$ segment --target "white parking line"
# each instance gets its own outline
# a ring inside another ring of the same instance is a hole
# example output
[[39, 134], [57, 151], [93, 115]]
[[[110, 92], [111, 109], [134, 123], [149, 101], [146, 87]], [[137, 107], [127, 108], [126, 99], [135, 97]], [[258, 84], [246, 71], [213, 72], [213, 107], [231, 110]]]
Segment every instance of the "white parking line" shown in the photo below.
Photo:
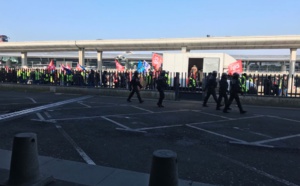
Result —
[[139, 128], [134, 130], [141, 131], [147, 130], [160, 129], [165, 128], [180, 127], [185, 125], [179, 124], [177, 125], [171, 125], [161, 126], [153, 127]]
[[275, 141], [279, 141], [282, 140], [296, 137], [300, 137], [300, 134], [295, 134], [297, 135], [291, 135], [282, 137], [269, 139], [268, 140], [264, 140], [252, 142], [250, 143], [254, 144], [258, 144], [267, 143]]
[[45, 121], [44, 117], [39, 113], [36, 113], [36, 114], [41, 121]]
[[267, 115], [267, 117], [275, 118], [284, 120], [288, 121], [297, 122], [299, 123], [300, 121], [299, 120], [295, 120], [287, 118], [279, 117], [277, 116]]
[[83, 151], [84, 150], [80, 148], [75, 142], [63, 129], [60, 125], [55, 125], [58, 130], [72, 145], [79, 154], [86, 162], [88, 164], [92, 165], [96, 165], [94, 161]]
[[233, 129], [239, 130], [245, 132], [247, 132], [257, 135], [269, 138], [272, 138], [272, 136], [271, 136], [257, 132], [252, 131], [244, 129], [242, 129], [238, 127], [233, 127]]
[[93, 96], [83, 96], [85, 97], [81, 97], [68, 100], [63, 101], [50, 104], [37, 107], [23, 110], [11, 113], [5, 114], [0, 115], [0, 121], [16, 117], [30, 113], [36, 112], [42, 110], [53, 107], [59, 106], [70, 103], [75, 102], [81, 100], [87, 99]]
[[234, 119], [235, 118], [231, 118], [220, 115], [214, 114], [209, 113], [198, 110], [193, 110], [191, 111], [196, 112], [207, 115], [218, 117], [230, 120]]
[[78, 102], [78, 104], [80, 104], [88, 108], [90, 108], [92, 107], [88, 105], [81, 102]]
[[239, 161], [235, 160], [231, 158], [218, 153], [215, 154], [220, 157], [228, 160], [235, 164], [236, 164], [244, 168], [252, 171], [256, 173], [271, 179], [276, 181], [285, 185], [292, 186], [298, 186], [298, 185], [289, 181], [275, 176], [258, 169], [258, 168], [245, 164]]
[[[83, 149], [78, 146], [75, 142], [63, 129], [61, 125], [55, 124], [55, 126], [58, 130], [71, 144], [74, 148], [79, 154], [87, 164], [94, 165], [96, 165], [92, 159], [83, 151]], [[48, 112], [44, 112], [48, 118], [52, 118], [52, 117]], [[42, 114], [38, 113], [36, 114], [41, 116], [41, 121], [48, 121], [50, 120], [46, 120], [40, 115]], [[51, 122], [56, 123], [56, 120], [51, 120]]]
[[48, 112], [44, 112], [44, 113], [48, 118], [52, 118], [50, 114]]
[[29, 97], [26, 98], [30, 99], [33, 103], [37, 103], [33, 98]]
[[246, 141], [235, 138], [228, 136], [222, 134], [207, 130], [194, 126], [187, 124], [186, 126], [196, 129], [202, 131], [212, 134], [217, 136], [221, 136], [221, 137], [236, 141], [241, 142], [246, 142]]
[[102, 118], [115, 124], [118, 126], [119, 126], [127, 130], [132, 130], [132, 129], [115, 121], [108, 118], [104, 116], [102, 116]]
[[136, 108], [140, 110], [145, 111], [151, 113], [155, 113], [153, 111], [142, 108], [135, 106], [130, 106]]

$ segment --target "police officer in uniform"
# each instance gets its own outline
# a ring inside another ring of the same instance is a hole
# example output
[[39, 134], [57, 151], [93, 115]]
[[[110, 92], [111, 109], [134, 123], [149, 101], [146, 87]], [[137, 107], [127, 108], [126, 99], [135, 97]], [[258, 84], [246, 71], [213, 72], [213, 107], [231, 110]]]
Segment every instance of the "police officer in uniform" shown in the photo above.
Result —
[[217, 103], [217, 98], [215, 89], [217, 86], [217, 80], [216, 82], [217, 72], [215, 71], [213, 71], [211, 75], [208, 79], [206, 86], [206, 88], [205, 88], [207, 91], [205, 98], [203, 102], [203, 107], [208, 107], [207, 104], [208, 98], [209, 100], [210, 95], [212, 95], [216, 103]]
[[142, 88], [142, 86], [139, 79], [138, 75], [138, 71], [135, 71], [131, 81], [130, 82], [129, 90], [131, 91], [128, 98], [127, 99], [128, 102], [131, 102], [131, 99], [134, 94], [135, 93], [136, 93], [140, 103], [141, 103], [145, 102], [141, 99], [139, 91], [139, 88]]
[[159, 107], [165, 107], [162, 104], [163, 100], [165, 97], [164, 91], [168, 86], [167, 80], [168, 80], [166, 76], [165, 77], [166, 72], [164, 71], [163, 70], [160, 74], [160, 75], [156, 81], [157, 87], [158, 93], [159, 91], [159, 99], [157, 105]]
[[229, 108], [233, 100], [234, 99], [235, 99], [241, 114], [247, 113], [243, 109], [240, 102], [239, 95], [238, 95], [239, 93], [243, 94], [243, 92], [240, 85], [239, 78], [239, 74], [234, 72], [232, 81], [230, 83], [230, 88], [231, 86], [230, 93], [230, 97], [223, 111], [224, 113], [228, 113]]
[[221, 77], [221, 80], [219, 82], [219, 97], [218, 97], [216, 110], [220, 110], [222, 98], [224, 98], [225, 105], [226, 105], [228, 101], [228, 97], [227, 95], [228, 89], [227, 74], [225, 73], [223, 73]]

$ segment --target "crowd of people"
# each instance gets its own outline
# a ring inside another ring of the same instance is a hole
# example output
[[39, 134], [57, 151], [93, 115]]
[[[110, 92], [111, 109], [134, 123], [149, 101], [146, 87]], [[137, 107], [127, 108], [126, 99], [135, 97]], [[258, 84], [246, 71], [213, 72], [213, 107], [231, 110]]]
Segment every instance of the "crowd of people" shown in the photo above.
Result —
[[[140, 103], [144, 102], [140, 96], [139, 91], [141, 88], [153, 90], [157, 89], [159, 93], [159, 99], [157, 103], [157, 107], [164, 107], [162, 104], [164, 97], [164, 90], [171, 86], [169, 73], [161, 70], [157, 72], [149, 71], [145, 73], [140, 73], [127, 70], [122, 72], [113, 71], [113, 72], [104, 71], [102, 72], [95, 70], [62, 70], [40, 69], [34, 69], [26, 68], [14, 69], [2, 68], [0, 71], [0, 82], [16, 83], [23, 84], [38, 84], [68, 86], [82, 86], [99, 87], [120, 88], [129, 89], [130, 91], [127, 101], [131, 102], [132, 95], [137, 94]], [[233, 100], [236, 100], [241, 113], [244, 113], [237, 94], [248, 94], [257, 93], [255, 82], [257, 82], [255, 77], [253, 78], [245, 73], [240, 75], [235, 73], [229, 78], [226, 73], [222, 73], [220, 80], [217, 79], [218, 72], [214, 71], [205, 75], [194, 66], [191, 69], [188, 83], [188, 87], [192, 87], [191, 91], [194, 91], [195, 86], [202, 86], [202, 91], [204, 96], [203, 105], [205, 107], [210, 96], [212, 96], [216, 103], [216, 109], [219, 110], [223, 106], [220, 102], [224, 99], [225, 106], [223, 110], [226, 114], [230, 109], [230, 105]], [[278, 76], [264, 78], [262, 82], [264, 95], [288, 96], [288, 79], [286, 75]], [[217, 97], [217, 89], [219, 92]], [[227, 96], [229, 93], [229, 99]]]

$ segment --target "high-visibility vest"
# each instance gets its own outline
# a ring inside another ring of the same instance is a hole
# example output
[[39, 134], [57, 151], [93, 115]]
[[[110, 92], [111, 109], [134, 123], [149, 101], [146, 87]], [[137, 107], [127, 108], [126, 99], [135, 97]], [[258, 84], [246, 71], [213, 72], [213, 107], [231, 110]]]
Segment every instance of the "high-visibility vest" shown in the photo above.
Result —
[[23, 70], [22, 75], [23, 80], [26, 80], [27, 78], [26, 72], [24, 71]]
[[45, 82], [49, 82], [49, 74], [47, 73], [46, 72], [44, 80]]
[[243, 75], [240, 79], [239, 77], [239, 81], [243, 92], [247, 92], [248, 91], [246, 85], [246, 77]]
[[189, 87], [196, 87], [196, 80], [192, 77], [190, 77], [189, 82]]
[[35, 71], [35, 80], [40, 80], [40, 72], [39, 71]]

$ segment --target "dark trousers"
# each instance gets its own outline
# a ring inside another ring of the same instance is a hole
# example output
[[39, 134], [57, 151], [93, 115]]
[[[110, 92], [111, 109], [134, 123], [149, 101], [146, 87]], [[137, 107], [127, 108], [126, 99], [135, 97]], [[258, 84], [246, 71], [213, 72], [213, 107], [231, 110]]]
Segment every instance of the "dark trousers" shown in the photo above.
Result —
[[138, 88], [133, 88], [131, 91], [127, 100], [130, 100], [134, 94], [135, 93], [136, 93], [138, 98], [139, 102], [142, 102], [142, 100], [140, 96], [140, 94]]
[[228, 102], [228, 97], [226, 93], [225, 91], [225, 93], [219, 92], [219, 96], [217, 102], [217, 108], [219, 108], [221, 104], [222, 98], [224, 98], [225, 106]]
[[214, 89], [212, 90], [208, 90], [205, 99], [204, 97], [203, 105], [207, 105], [206, 104], [211, 94], [213, 97], [213, 98], [217, 104], [217, 98], [215, 90]]
[[158, 90], [159, 92], [159, 99], [157, 105], [162, 105], [163, 100], [165, 97], [164, 91], [160, 89]]
[[226, 105], [224, 109], [224, 111], [227, 111], [231, 104], [233, 100], [235, 100], [237, 104], [240, 111], [240, 112], [243, 111], [240, 101], [238, 94], [237, 93], [235, 94], [230, 94], [230, 97], [227, 104]]

